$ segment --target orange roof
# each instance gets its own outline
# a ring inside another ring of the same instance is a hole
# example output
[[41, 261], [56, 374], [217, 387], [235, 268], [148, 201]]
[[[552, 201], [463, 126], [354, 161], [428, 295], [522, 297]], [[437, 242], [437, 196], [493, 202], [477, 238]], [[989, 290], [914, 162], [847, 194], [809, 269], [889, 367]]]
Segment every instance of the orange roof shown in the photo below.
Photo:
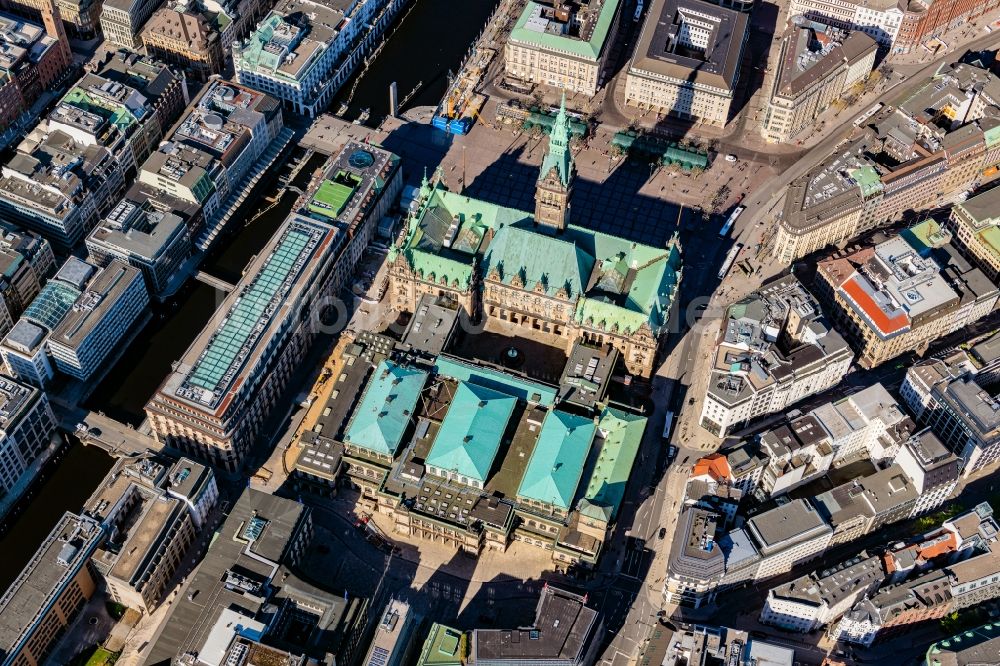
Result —
[[727, 458], [719, 453], [714, 453], [697, 460], [693, 468], [692, 473], [693, 477], [707, 475], [717, 482], [731, 479], [730, 469]]
[[842, 288], [855, 303], [860, 307], [879, 330], [886, 334], [893, 333], [905, 328], [909, 322], [908, 316], [903, 313], [890, 318], [875, 301], [857, 282], [857, 278], [853, 278], [843, 283]]
[[919, 550], [919, 556], [926, 560], [932, 559], [946, 553], [952, 552], [957, 549], [958, 544], [956, 535], [950, 532], [947, 539], [941, 539], [936, 541], [926, 548]]
[[883, 562], [887, 573], [891, 575], [895, 570], [895, 559], [892, 553], [887, 552], [883, 554]]

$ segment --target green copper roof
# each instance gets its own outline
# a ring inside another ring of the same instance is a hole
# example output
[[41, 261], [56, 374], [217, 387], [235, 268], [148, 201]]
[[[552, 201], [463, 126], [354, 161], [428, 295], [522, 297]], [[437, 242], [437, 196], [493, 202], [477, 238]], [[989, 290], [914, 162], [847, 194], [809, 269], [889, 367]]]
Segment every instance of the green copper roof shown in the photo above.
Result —
[[1000, 228], [993, 225], [982, 230], [979, 234], [983, 241], [986, 243], [994, 257], [1000, 257]]
[[[138, 122], [137, 116], [132, 113], [124, 104], [110, 104], [102, 98], [92, 95], [81, 88], [75, 86], [65, 95], [61, 101], [80, 109], [99, 116], [108, 121], [122, 131]], [[135, 112], [141, 114], [145, 112], [141, 107], [137, 107]]]
[[939, 223], [931, 218], [929, 218], [906, 229], [900, 234], [912, 246], [920, 253], [923, 254], [929, 249], [939, 247], [950, 240], [950, 233], [943, 229]]
[[543, 292], [553, 297], [563, 289], [578, 322], [631, 334], [647, 323], [655, 336], [667, 321], [681, 272], [680, 249], [673, 238], [665, 247], [652, 247], [570, 224], [559, 236], [536, 230], [530, 213], [502, 207], [444, 190], [438, 185], [421, 187], [425, 197], [418, 212], [410, 218], [407, 238], [389, 254], [392, 262], [401, 254], [422, 279], [464, 290], [472, 288], [475, 269], [482, 283], [495, 268], [502, 282], [509, 285], [518, 276], [529, 293], [541, 283]]
[[984, 136], [987, 148], [991, 148], [1000, 143], [1000, 125], [984, 130]]
[[863, 197], [867, 197], [881, 190], [883, 186], [881, 179], [877, 171], [871, 165], [866, 165], [851, 170], [850, 175], [858, 184]]
[[593, 420], [552, 409], [546, 416], [517, 493], [521, 497], [553, 505], [569, 511], [581, 478], [585, 464], [596, 430]]
[[418, 666], [459, 666], [464, 663], [466, 644], [465, 636], [457, 630], [435, 622], [431, 627], [421, 651]]
[[555, 169], [562, 184], [568, 186], [571, 178], [573, 169], [572, 154], [569, 147], [569, 125], [565, 105], [565, 93], [563, 93], [560, 108], [553, 123], [549, 138], [548, 149], [541, 165], [539, 178], [543, 179], [547, 177], [551, 170]]
[[475, 384], [496, 390], [524, 401], [536, 403], [547, 407], [554, 404], [557, 392], [556, 387], [536, 382], [497, 370], [480, 366], [447, 356], [438, 356], [434, 367], [435, 373], [460, 381]]
[[[931, 644], [927, 651], [925, 662], [926, 666], [940, 666], [944, 664], [981, 663], [985, 664], [994, 662], [988, 661], [978, 661], [983, 658], [989, 658], [997, 654], [997, 648], [986, 649], [982, 646], [979, 650], [975, 649], [986, 643], [992, 643], [1000, 640], [1000, 622], [993, 622], [981, 626], [963, 631], [948, 638]], [[968, 661], [957, 658], [960, 652], [964, 652]], [[939, 657], [943, 653], [950, 656]]]
[[533, 30], [528, 27], [530, 20], [537, 15], [540, 5], [529, 1], [511, 32], [510, 40], [531, 44], [594, 61], [600, 59], [607, 36], [618, 8], [619, 0], [605, 0], [589, 40], [585, 41], [571, 37]]
[[345, 442], [381, 454], [395, 456], [419, 396], [428, 376], [427, 372], [414, 368], [401, 366], [391, 361], [382, 361], [375, 369], [346, 433]]
[[245, 68], [249, 70], [265, 71], [270, 75], [293, 80], [295, 78], [280, 70], [282, 48], [268, 49], [264, 47], [270, 44], [278, 27], [285, 21], [283, 16], [273, 9], [268, 16], [258, 24], [257, 29], [253, 31], [242, 46], [238, 42], [233, 45], [234, 57], [241, 61]]
[[493, 269], [497, 269], [502, 283], [509, 284], [517, 275], [530, 292], [541, 282], [545, 294], [552, 296], [564, 288], [570, 298], [575, 298], [583, 292], [594, 265], [594, 259], [572, 242], [541, 234], [529, 228], [505, 226], [498, 230], [483, 259], [483, 273], [488, 276]]
[[509, 419], [517, 402], [516, 398], [492, 389], [460, 381], [448, 410], [426, 459], [425, 464], [485, 483], [492, 466]]
[[[584, 494], [585, 502], [581, 502], [579, 509], [594, 517], [613, 519], [619, 509], [634, 462], [641, 443], [646, 424], [646, 418], [612, 408], [607, 408], [602, 412], [598, 425], [598, 430], [603, 439], [600, 453]], [[592, 515], [595, 511], [604, 515]]]

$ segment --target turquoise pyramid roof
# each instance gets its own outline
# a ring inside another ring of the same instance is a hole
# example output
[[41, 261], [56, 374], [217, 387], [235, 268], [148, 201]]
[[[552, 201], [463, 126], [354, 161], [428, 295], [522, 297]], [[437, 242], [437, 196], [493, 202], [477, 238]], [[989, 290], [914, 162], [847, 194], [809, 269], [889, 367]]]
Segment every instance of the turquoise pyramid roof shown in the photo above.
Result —
[[377, 366], [365, 390], [360, 403], [348, 427], [344, 442], [384, 455], [395, 455], [398, 451], [406, 427], [412, 415], [418, 398], [428, 376], [427, 372], [414, 368], [402, 366], [386, 359]]
[[498, 449], [509, 419], [517, 402], [516, 398], [501, 392], [478, 385], [459, 382], [447, 413], [425, 461], [427, 465], [454, 472], [460, 475], [485, 483]]
[[554, 505], [567, 510], [571, 507], [596, 430], [594, 420], [552, 409], [546, 416], [517, 494], [521, 497]]

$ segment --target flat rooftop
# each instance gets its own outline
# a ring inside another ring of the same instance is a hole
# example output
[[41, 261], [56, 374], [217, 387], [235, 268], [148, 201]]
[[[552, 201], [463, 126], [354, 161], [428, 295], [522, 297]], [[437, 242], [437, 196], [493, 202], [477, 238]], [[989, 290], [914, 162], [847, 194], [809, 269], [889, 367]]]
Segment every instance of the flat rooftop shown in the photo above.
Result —
[[620, 0], [591, 0], [586, 3], [575, 0], [565, 3], [555, 3], [555, 7], [544, 3], [528, 1], [510, 35], [510, 40], [553, 51], [565, 56], [570, 56], [589, 61], [596, 61], [601, 58]]
[[288, 313], [288, 309], [325, 259], [336, 230], [324, 223], [293, 215], [285, 223], [224, 303], [217, 314], [185, 353], [177, 369], [167, 381], [166, 392], [201, 409], [216, 409], [231, 391], [239, 387], [237, 380], [245, 368], [256, 363]]
[[712, 4], [706, 0], [654, 0], [648, 11], [629, 71], [641, 75], [646, 73], [716, 88], [731, 94], [735, 87], [747, 28], [747, 15]]
[[536, 663], [540, 660], [559, 660], [565, 663], [575, 663], [582, 658], [590, 641], [599, 637], [594, 636], [598, 621], [598, 611], [586, 606], [585, 598], [559, 589], [547, 584], [542, 590], [533, 625], [529, 628], [507, 629], [477, 629], [473, 631], [473, 658], [485, 660], [504, 660], [510, 662]]
[[747, 522], [752, 528], [753, 533], [763, 541], [762, 545], [767, 548], [774, 548], [784, 545], [789, 546], [823, 530], [829, 531], [830, 527], [810, 504], [803, 499], [797, 499], [750, 518]]
[[66, 584], [85, 566], [103, 533], [97, 522], [66, 512], [37, 550], [27, 565], [0, 598], [0, 654], [9, 655], [26, 636], [25, 632], [47, 610], [49, 606], [62, 592]]
[[136, 202], [126, 198], [119, 202], [111, 212], [93, 231], [89, 237], [88, 241], [107, 247], [111, 250], [136, 256], [149, 261], [153, 261], [164, 253], [180, 235], [187, 232], [187, 225], [184, 219], [170, 211], [162, 211], [147, 204]]
[[140, 282], [143, 294], [145, 289], [141, 272], [136, 268], [116, 259], [103, 269], [87, 284], [86, 289], [52, 332], [49, 342], [56, 342], [71, 349], [75, 349], [85, 342], [96, 327], [105, 321], [110, 311], [116, 307], [128, 291], [132, 290], [135, 283]]
[[21, 383], [16, 380], [5, 375], [0, 375], [0, 426], [3, 430], [8, 431], [16, 426], [22, 416], [26, 413], [28, 408], [41, 394], [40, 390], [29, 385]]

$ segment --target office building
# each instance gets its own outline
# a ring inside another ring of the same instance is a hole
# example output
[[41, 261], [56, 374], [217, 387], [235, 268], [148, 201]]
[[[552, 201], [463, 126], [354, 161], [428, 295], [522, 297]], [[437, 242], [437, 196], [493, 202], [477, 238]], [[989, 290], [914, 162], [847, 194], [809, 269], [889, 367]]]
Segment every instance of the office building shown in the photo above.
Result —
[[527, 3], [507, 39], [504, 51], [505, 72], [508, 77], [533, 84], [539, 84], [587, 96], [594, 96], [606, 81], [610, 45], [617, 31], [623, 3], [618, 0], [599, 0], [589, 3], [578, 2], [546, 4], [532, 1]]
[[684, 509], [678, 521], [678, 529], [672, 542], [664, 588], [664, 598], [666, 603], [675, 603], [696, 608], [711, 600], [720, 580], [725, 572], [725, 556], [717, 541], [717, 535], [722, 524], [721, 516], [714, 512], [692, 507]]
[[0, 352], [12, 376], [43, 388], [54, 378], [56, 370], [82, 381], [91, 378], [131, 332], [147, 310], [149, 299], [140, 271], [115, 260], [102, 269], [71, 256], [27, 308], [22, 316], [0, 344]]
[[792, 0], [788, 16], [803, 15], [811, 19], [826, 21], [843, 28], [865, 32], [878, 42], [883, 49], [895, 53], [909, 53], [926, 46], [936, 37], [992, 11], [1000, 5], [994, 0], [967, 2], [960, 0], [923, 0], [902, 4], [892, 0], [872, 1], [851, 0], [844, 2], [830, 2], [826, 0]]
[[1000, 292], [981, 270], [970, 265], [950, 244], [951, 234], [932, 220], [927, 220], [877, 245], [819, 262], [817, 288], [826, 301], [826, 309], [842, 327], [857, 353], [859, 366], [872, 368], [908, 351], [922, 352], [935, 339], [966, 327], [993, 311]]
[[149, 293], [158, 297], [167, 296], [176, 291], [184, 281], [182, 267], [192, 252], [191, 231], [185, 219], [172, 211], [154, 198], [144, 198], [138, 202], [125, 197], [95, 228], [85, 240], [90, 261], [99, 266], [108, 266], [114, 259], [141, 270]]
[[610, 344], [618, 350], [628, 372], [648, 377], [653, 372], [660, 336], [665, 330], [681, 274], [681, 253], [676, 237], [661, 248], [644, 245], [567, 223], [567, 198], [551, 198], [557, 179], [564, 194], [572, 189], [572, 156], [563, 138], [567, 136], [568, 119], [563, 108], [556, 118], [536, 192], [536, 214], [502, 207], [443, 189], [440, 173], [433, 183], [423, 180], [417, 211], [410, 216], [402, 241], [391, 249], [388, 258], [390, 307], [397, 311], [414, 312], [422, 295], [445, 296], [474, 316], [481, 314], [522, 330], [547, 334], [568, 352], [578, 340], [593, 345]]
[[407, 666], [410, 662], [408, 658], [413, 642], [413, 634], [420, 622], [419, 618], [407, 603], [392, 598], [387, 605], [377, 626], [367, 654], [362, 663], [366, 666]]
[[69, 43], [58, 17], [58, 10], [47, 2], [44, 7], [45, 17], [45, 27], [6, 13], [0, 13], [0, 99], [0, 131], [5, 130], [30, 110], [44, 92], [49, 90], [64, 76], [72, 61]]
[[433, 623], [424, 642], [417, 664], [419, 666], [464, 666], [467, 662], [469, 648], [467, 634], [438, 623]]
[[207, 249], [221, 231], [246, 183], [266, 159], [267, 151], [273, 151], [283, 130], [283, 121], [279, 105], [274, 98], [243, 86], [219, 79], [213, 79], [187, 109], [172, 133], [143, 164], [139, 173], [138, 181], [167, 195], [200, 208], [203, 227], [197, 230], [194, 237], [195, 246], [201, 250]]
[[83, 40], [90, 40], [101, 36], [99, 19], [101, 14], [101, 0], [56, 0], [53, 4], [52, 0], [9, 0], [5, 5], [8, 11], [38, 24], [45, 23], [47, 12], [60, 21], [62, 30], [69, 36]]
[[913, 482], [918, 494], [911, 516], [926, 514], [937, 509], [950, 499], [961, 475], [961, 460], [945, 447], [930, 428], [926, 428], [908, 438], [899, 449], [893, 459]]
[[859, 602], [845, 614], [832, 633], [840, 641], [867, 646], [873, 645], [877, 637], [889, 634], [892, 628], [904, 628], [908, 625], [940, 619], [950, 611], [951, 601], [947, 572], [935, 570], [920, 575], [913, 579], [901, 583], [884, 586], [874, 595]]
[[140, 272], [115, 260], [102, 270], [87, 266], [96, 274], [81, 287], [81, 295], [57, 325], [52, 329], [47, 341], [48, 349], [59, 371], [83, 381], [91, 378], [125, 339], [148, 309], [149, 297]]
[[116, 603], [151, 614], [164, 600], [173, 577], [195, 539], [196, 529], [202, 525], [219, 495], [214, 475], [210, 469], [184, 458], [175, 462], [166, 458], [148, 455], [137, 458], [123, 458], [118, 461], [84, 506], [83, 514], [101, 524], [106, 538], [92, 556], [93, 566], [103, 577], [109, 595]]
[[839, 244], [883, 224], [939, 205], [974, 187], [984, 178], [995, 172], [1000, 158], [1000, 135], [995, 102], [1000, 98], [1000, 83], [991, 72], [961, 63], [942, 67], [896, 107], [883, 108], [865, 121], [867, 130], [818, 167], [790, 182], [774, 240], [774, 256], [787, 263], [833, 244]]
[[930, 428], [944, 446], [959, 458], [963, 479], [996, 461], [1000, 456], [1000, 407], [996, 397], [979, 384], [976, 376], [968, 374], [956, 376], [934, 372], [933, 366], [924, 365], [909, 368], [900, 393], [918, 415], [918, 422]]
[[57, 248], [65, 250], [75, 245], [122, 196], [140, 164], [158, 144], [166, 126], [172, 123], [184, 94], [179, 78], [163, 66], [118, 54], [95, 72], [88, 73], [62, 97], [50, 113], [18, 145], [17, 152], [3, 167], [0, 182], [0, 209], [6, 218], [43, 235]]
[[652, 0], [633, 57], [628, 66], [625, 88], [625, 103], [630, 106], [664, 115], [673, 115], [685, 120], [722, 127], [728, 122], [747, 36], [747, 18], [745, 14], [700, 0]]
[[14, 491], [28, 470], [51, 445], [57, 423], [45, 393], [34, 387], [24, 384], [4, 375], [0, 375], [0, 470], [0, 494], [6, 495]]
[[968, 630], [931, 644], [927, 651], [925, 659], [920, 666], [972, 666], [1000, 661], [1000, 624], [991, 623]]
[[280, 0], [247, 38], [233, 43], [232, 48], [236, 80], [278, 98], [292, 113], [314, 117], [323, 111], [356, 67], [379, 43], [406, 0], [368, 0], [364, 2], [349, 0]]
[[56, 271], [55, 258], [50, 244], [43, 238], [33, 233], [22, 230], [13, 225], [0, 222], [0, 333], [6, 334], [33, 299], [37, 296], [46, 280]]
[[148, 649], [145, 662], [152, 664], [171, 660], [184, 653], [193, 664], [209, 666], [243, 661], [256, 654], [263, 663], [353, 663], [367, 622], [368, 600], [341, 590], [331, 591], [309, 581], [325, 580], [330, 571], [318, 571], [307, 561], [313, 538], [313, 524], [310, 509], [297, 502], [247, 488], [233, 506], [186, 588], [188, 593], [175, 599], [160, 631]]
[[197, 337], [145, 407], [155, 437], [188, 454], [228, 470], [238, 470], [261, 433], [261, 427], [274, 408], [297, 365], [305, 355], [318, 330], [308, 305], [336, 293], [328, 282], [347, 236], [331, 225], [292, 214], [254, 260], [208, 324]]
[[308, 192], [303, 212], [311, 217], [334, 225], [345, 233], [349, 239], [338, 260], [332, 279], [337, 285], [335, 290], [347, 284], [364, 252], [375, 239], [380, 222], [389, 214], [402, 188], [403, 178], [400, 157], [372, 143], [348, 140], [338, 154], [331, 157], [324, 166], [324, 172], [315, 188]]
[[829, 26], [796, 17], [785, 32], [778, 57], [778, 68], [773, 77], [770, 94], [761, 124], [761, 133], [768, 142], [788, 143], [805, 130], [812, 128], [814, 121], [833, 102], [842, 98], [854, 85], [864, 81], [873, 68], [877, 49], [875, 41], [861, 32], [845, 32]]
[[995, 281], [1000, 277], [1000, 188], [994, 188], [970, 198], [953, 206], [948, 225], [953, 234], [953, 240], [957, 247], [986, 274], [989, 279]]
[[103, 536], [101, 528], [95, 521], [66, 512], [62, 516], [25, 567], [0, 598], [0, 656], [5, 664], [42, 664], [56, 642], [73, 622], [97, 589], [89, 562]]
[[666, 624], [656, 623], [648, 640], [641, 649], [638, 661], [643, 664], [657, 664], [661, 666], [712, 666], [725, 663], [729, 666], [793, 666], [797, 663], [794, 649], [756, 638], [746, 632], [722, 626], [689, 625], [676, 629]]
[[789, 572], [793, 567], [816, 558], [824, 552], [832, 535], [832, 529], [815, 508], [803, 499], [797, 499], [750, 518], [747, 522], [747, 532], [758, 546], [762, 558], [755, 577], [758, 580]]
[[210, 22], [210, 16], [191, 8], [187, 2], [176, 6], [167, 5], [156, 10], [142, 30], [141, 39], [146, 52], [152, 56], [183, 69], [195, 80], [205, 81], [214, 74], [222, 74], [226, 63], [220, 33]]
[[772, 625], [786, 631], [806, 633], [816, 630], [836, 620], [848, 610], [861, 598], [875, 591], [883, 581], [884, 575], [881, 558], [862, 553], [834, 566], [811, 573], [779, 586], [770, 589], [760, 616], [762, 623]]
[[594, 662], [604, 634], [602, 620], [597, 611], [587, 606], [587, 598], [546, 584], [542, 588], [536, 608], [534, 621], [530, 626], [514, 629], [473, 629], [470, 640], [470, 662], [482, 666], [508, 666], [541, 664], [555, 666], [585, 666]]
[[105, 39], [116, 47], [136, 51], [142, 48], [140, 32], [147, 21], [160, 4], [160, 0], [103, 0], [103, 7], [100, 16], [100, 25]]
[[714, 353], [711, 375], [700, 419], [701, 426], [718, 437], [724, 437], [736, 426], [759, 416], [781, 411], [807, 396], [821, 392], [837, 384], [848, 371], [854, 356], [841, 335], [828, 325], [816, 301], [794, 277], [789, 276], [766, 285], [750, 296], [730, 306], [723, 321], [723, 336]]

